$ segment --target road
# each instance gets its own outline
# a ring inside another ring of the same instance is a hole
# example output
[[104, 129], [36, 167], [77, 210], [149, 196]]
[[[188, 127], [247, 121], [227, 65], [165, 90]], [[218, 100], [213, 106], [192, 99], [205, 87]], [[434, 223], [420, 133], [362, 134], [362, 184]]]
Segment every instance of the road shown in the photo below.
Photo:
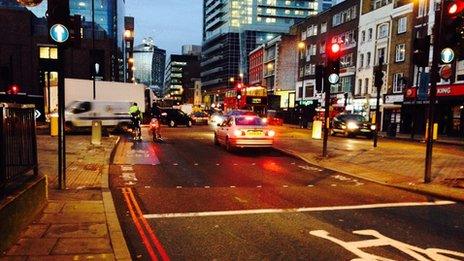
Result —
[[464, 261], [464, 208], [462, 204], [430, 197], [380, 185], [310, 165], [302, 161], [274, 150], [247, 150], [229, 153], [222, 148], [213, 145], [211, 127], [197, 127], [190, 128], [163, 129], [164, 142], [152, 144], [145, 131], [144, 142], [134, 143], [125, 137], [118, 146], [110, 168], [110, 184], [119, 218], [133, 258], [138, 260], [271, 259], [337, 260], [388, 260], [442, 260], [446, 257]]

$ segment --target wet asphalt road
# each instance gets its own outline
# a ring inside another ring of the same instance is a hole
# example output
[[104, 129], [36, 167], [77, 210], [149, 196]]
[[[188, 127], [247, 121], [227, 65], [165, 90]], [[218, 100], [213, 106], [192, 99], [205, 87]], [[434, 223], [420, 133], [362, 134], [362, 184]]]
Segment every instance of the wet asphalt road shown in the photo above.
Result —
[[464, 209], [463, 205], [380, 185], [317, 167], [274, 150], [246, 150], [230, 153], [212, 143], [212, 129], [206, 127], [163, 129], [164, 142], [152, 144], [146, 132], [143, 138], [147, 141], [135, 143], [124, 138], [116, 151], [110, 170], [110, 182], [119, 218], [133, 258], [142, 260], [159, 259], [185, 260], [226, 259], [276, 259], [339, 260], [389, 258], [395, 260], [442, 260], [446, 257], [464, 261]]

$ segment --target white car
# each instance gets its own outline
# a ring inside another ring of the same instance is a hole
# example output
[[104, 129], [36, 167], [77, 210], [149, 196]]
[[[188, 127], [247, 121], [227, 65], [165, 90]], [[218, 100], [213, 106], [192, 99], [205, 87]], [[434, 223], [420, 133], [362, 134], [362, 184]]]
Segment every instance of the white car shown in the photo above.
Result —
[[235, 148], [260, 147], [272, 147], [273, 145], [275, 135], [275, 131], [268, 128], [267, 126], [260, 117], [251, 115], [239, 115], [237, 116], [231, 116], [225, 119], [223, 123], [218, 125], [214, 135], [214, 143], [217, 145], [224, 145], [228, 151], [229, 151]]

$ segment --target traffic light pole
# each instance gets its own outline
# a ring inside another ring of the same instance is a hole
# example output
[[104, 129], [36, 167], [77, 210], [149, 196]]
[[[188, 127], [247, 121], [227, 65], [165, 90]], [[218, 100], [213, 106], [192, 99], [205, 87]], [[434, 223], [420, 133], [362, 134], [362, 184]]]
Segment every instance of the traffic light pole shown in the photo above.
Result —
[[435, 22], [433, 28], [433, 54], [432, 63], [430, 71], [431, 74], [430, 79], [430, 87], [429, 102], [427, 119], [426, 148], [425, 168], [424, 179], [424, 183], [430, 183], [432, 179], [431, 174], [432, 162], [433, 140], [434, 118], [434, 110], [436, 101], [436, 97], [438, 76], [438, 65], [440, 57], [440, 37], [441, 25], [443, 17], [443, 0], [441, 0], [440, 5], [435, 11]]
[[324, 157], [328, 157], [328, 140], [330, 125], [330, 116], [329, 112], [330, 108], [331, 85], [329, 81], [327, 76], [324, 77], [324, 82], [323, 86], [325, 90], [325, 95], [324, 116], [324, 126], [323, 145], [322, 156]]
[[[383, 81], [382, 84], [377, 86], [376, 87], [377, 94], [376, 101], [376, 107], [375, 120], [375, 124], [376, 128], [374, 133], [373, 146], [375, 149], [378, 145], [378, 135], [380, 128], [380, 120], [381, 116], [380, 111], [380, 101], [381, 89], [383, 84]], [[378, 70], [382, 71], [383, 63], [384, 63], [384, 59], [383, 57], [379, 57], [379, 59]]]
[[65, 100], [64, 67], [64, 63], [65, 47], [58, 45], [58, 189], [66, 189], [66, 150], [65, 127]]

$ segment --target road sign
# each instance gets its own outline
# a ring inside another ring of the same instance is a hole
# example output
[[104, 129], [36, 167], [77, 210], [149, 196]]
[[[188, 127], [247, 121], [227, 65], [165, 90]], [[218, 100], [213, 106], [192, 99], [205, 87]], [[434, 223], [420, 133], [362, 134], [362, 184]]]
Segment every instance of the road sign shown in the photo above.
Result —
[[328, 79], [331, 84], [335, 84], [338, 83], [339, 79], [339, 75], [335, 73], [333, 73], [329, 75]]
[[445, 79], [446, 80], [450, 79], [452, 75], [453, 72], [451, 66], [447, 64], [448, 65], [444, 65], [440, 70], [439, 73], [441, 78]]
[[454, 51], [450, 48], [444, 48], [441, 52], [441, 61], [444, 63], [450, 63], [453, 61], [455, 54], [454, 56]]
[[40, 111], [36, 110], [35, 111], [35, 118], [38, 119], [41, 115]]
[[54, 24], [50, 29], [50, 35], [53, 40], [58, 43], [62, 43], [66, 42], [69, 38], [69, 30], [64, 25], [60, 24]]

